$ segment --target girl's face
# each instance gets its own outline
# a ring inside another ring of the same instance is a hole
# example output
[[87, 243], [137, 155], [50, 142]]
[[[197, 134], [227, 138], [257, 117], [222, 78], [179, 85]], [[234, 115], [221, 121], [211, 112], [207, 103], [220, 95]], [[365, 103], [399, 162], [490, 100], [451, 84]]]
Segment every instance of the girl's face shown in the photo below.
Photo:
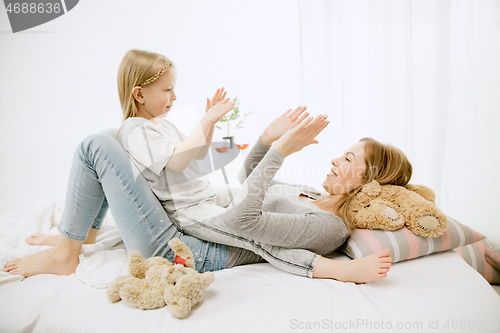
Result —
[[[140, 105], [138, 110], [144, 109], [152, 115], [152, 116], [157, 117], [164, 115], [170, 111], [174, 101], [176, 100], [176, 96], [174, 90], [177, 80], [177, 73], [175, 67], [170, 67], [167, 72], [160, 76], [157, 80], [143, 88], [142, 92], [145, 105]], [[147, 118], [151, 118], [146, 112], [145, 115], [139, 115]]]
[[349, 148], [342, 156], [332, 160], [332, 167], [330, 173], [328, 173], [323, 183], [324, 188], [330, 195], [339, 195], [348, 193], [357, 187], [362, 184], [364, 172], [366, 168], [364, 142], [358, 142]]

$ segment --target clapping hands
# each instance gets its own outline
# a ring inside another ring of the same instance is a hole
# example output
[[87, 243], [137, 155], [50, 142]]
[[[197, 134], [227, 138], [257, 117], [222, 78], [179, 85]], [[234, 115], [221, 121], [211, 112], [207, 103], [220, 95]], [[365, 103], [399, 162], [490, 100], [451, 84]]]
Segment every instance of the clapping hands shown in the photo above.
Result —
[[230, 101], [230, 99], [226, 97], [226, 91], [224, 91], [224, 87], [218, 89], [214, 95], [211, 100], [207, 98], [206, 108], [206, 112], [205, 116], [212, 126], [216, 124], [220, 119], [234, 107], [235, 103], [234, 101]]
[[298, 107], [294, 110], [290, 109], [276, 119], [266, 128], [261, 136], [261, 140], [265, 145], [270, 146], [274, 142], [280, 138], [284, 133], [300, 124], [310, 113], [306, 112], [305, 113], [306, 107]]
[[224, 87], [220, 88], [218, 88], [211, 100], [208, 98], [207, 97], [206, 112], [208, 112], [208, 110], [214, 106], [219, 102], [223, 101], [226, 97], [227, 91], [224, 91]]
[[278, 150], [285, 157], [301, 150], [308, 145], [319, 142], [314, 138], [330, 123], [326, 119], [328, 115], [319, 115], [314, 118], [310, 117], [302, 121], [291, 129], [287, 131], [274, 143], [273, 148]]

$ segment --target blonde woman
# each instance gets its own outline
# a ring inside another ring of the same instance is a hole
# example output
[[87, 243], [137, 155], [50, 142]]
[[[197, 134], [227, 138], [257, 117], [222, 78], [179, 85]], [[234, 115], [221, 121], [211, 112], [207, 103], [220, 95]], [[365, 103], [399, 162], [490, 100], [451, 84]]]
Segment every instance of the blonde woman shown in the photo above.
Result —
[[[208, 135], [223, 112], [220, 106], [217, 117], [214, 112], [189, 136], [178, 135], [178, 141], [166, 158], [153, 159], [149, 165], [143, 165], [141, 156], [134, 157], [127, 138], [124, 147], [150, 184], [143, 184], [134, 175], [134, 167], [116, 140], [107, 134], [92, 135], [84, 140], [76, 152], [68, 187], [65, 212], [59, 226], [60, 236], [35, 235], [27, 240], [33, 244], [55, 245], [52, 249], [6, 263], [4, 271], [29, 276], [43, 273], [70, 274], [75, 271], [83, 241], [93, 242], [109, 205], [126, 246], [140, 251], [147, 257], [157, 255], [172, 259], [173, 254], [167, 244], [171, 238], [178, 237], [190, 246], [195, 256], [196, 267], [199, 271], [214, 270], [265, 260], [286, 271], [307, 277], [326, 278], [363, 283], [385, 278], [391, 265], [388, 249], [371, 256], [347, 262], [327, 259], [306, 249], [311, 249], [322, 255], [328, 254], [340, 246], [349, 235], [349, 221], [341, 218], [350, 198], [361, 185], [373, 179], [400, 185], [411, 177], [411, 165], [400, 151], [372, 140], [363, 140], [351, 147], [345, 155], [332, 161], [332, 172], [327, 176], [323, 185], [328, 194], [324, 196], [308, 187], [289, 185], [273, 181], [274, 176], [286, 157], [315, 142], [315, 138], [328, 124], [324, 116], [306, 118], [305, 107], [288, 111], [269, 125], [258, 140], [245, 162], [242, 189], [236, 193], [231, 208], [226, 209], [231, 202], [219, 191], [205, 200], [170, 211], [172, 219], [149, 188], [156, 180], [146, 170], [154, 174], [159, 162], [165, 166], [156, 175], [168, 172], [170, 161], [181, 170], [192, 162], [185, 164], [185, 158], [194, 160], [203, 148], [195, 148], [209, 145]], [[167, 113], [176, 97], [174, 92], [176, 72], [166, 57], [142, 51], [133, 51], [150, 57], [149, 67], [132, 61], [129, 72], [140, 72], [144, 81], [133, 82], [128, 94], [120, 94], [125, 116], [132, 102], [137, 114], [130, 113], [129, 118], [139, 118], [139, 125], [122, 128], [122, 137], [128, 138], [135, 127], [161, 133], [167, 124], [157, 116]], [[193, 220], [193, 211], [202, 211], [210, 205], [208, 219]], [[172, 152], [188, 140], [180, 157], [176, 158]], [[217, 241], [226, 245], [204, 241], [184, 234], [189, 231], [200, 238]], [[223, 100], [207, 107], [207, 113], [216, 106], [228, 103]], [[214, 214], [213, 207], [220, 209], [220, 214]], [[204, 186], [203, 180], [199, 180], [197, 186]], [[190, 210], [196, 204], [198, 209]], [[291, 213], [291, 206], [297, 211]]]

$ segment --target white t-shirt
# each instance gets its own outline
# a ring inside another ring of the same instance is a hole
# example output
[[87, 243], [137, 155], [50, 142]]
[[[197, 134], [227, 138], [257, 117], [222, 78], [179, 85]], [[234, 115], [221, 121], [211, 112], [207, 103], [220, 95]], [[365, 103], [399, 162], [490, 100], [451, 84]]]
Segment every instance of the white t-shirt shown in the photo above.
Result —
[[161, 124], [156, 124], [142, 117], [130, 117], [122, 125], [118, 138], [128, 156], [148, 182], [152, 190], [159, 199], [165, 209], [169, 212], [182, 208], [188, 207], [216, 196], [216, 190], [208, 181], [208, 174], [212, 171], [208, 153], [206, 159], [200, 160], [193, 159], [187, 168], [183, 171], [175, 171], [165, 167], [174, 152], [174, 147], [187, 137], [181, 132], [169, 121], [165, 119], [158, 119]]

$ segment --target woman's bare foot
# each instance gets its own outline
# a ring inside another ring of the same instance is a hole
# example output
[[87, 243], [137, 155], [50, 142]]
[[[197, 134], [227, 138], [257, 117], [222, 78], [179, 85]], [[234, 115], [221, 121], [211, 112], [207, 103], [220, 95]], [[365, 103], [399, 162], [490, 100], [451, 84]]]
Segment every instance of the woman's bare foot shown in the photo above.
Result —
[[25, 239], [26, 243], [30, 245], [36, 245], [41, 246], [45, 245], [49, 246], [53, 246], [57, 245], [58, 242], [61, 236], [62, 235], [52, 235], [37, 233], [31, 235]]
[[313, 278], [332, 278], [344, 282], [365, 283], [380, 280], [386, 277], [391, 265], [392, 258], [390, 256], [390, 252], [387, 248], [372, 255], [358, 259], [348, 261], [334, 260], [321, 257], [317, 264], [313, 273]]

